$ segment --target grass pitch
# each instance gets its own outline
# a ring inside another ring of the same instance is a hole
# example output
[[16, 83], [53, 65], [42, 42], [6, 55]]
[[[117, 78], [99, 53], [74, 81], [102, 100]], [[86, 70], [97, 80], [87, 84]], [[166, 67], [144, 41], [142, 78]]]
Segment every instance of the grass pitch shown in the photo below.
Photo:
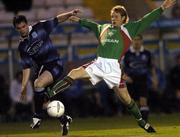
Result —
[[[74, 119], [72, 124], [71, 125], [70, 131], [68, 137], [180, 137], [180, 114], [173, 114], [169, 115], [154, 115], [150, 117], [150, 123], [152, 123], [158, 132], [155, 134], [151, 134], [147, 133], [142, 129], [138, 127], [135, 121], [132, 117], [128, 116], [117, 117], [107, 118], [94, 118], [78, 119]], [[49, 121], [43, 121], [41, 126], [40, 129], [34, 130], [30, 129], [29, 127], [29, 123], [8, 123], [0, 124], [0, 137], [61, 137], [59, 123], [58, 121], [53, 120]]]

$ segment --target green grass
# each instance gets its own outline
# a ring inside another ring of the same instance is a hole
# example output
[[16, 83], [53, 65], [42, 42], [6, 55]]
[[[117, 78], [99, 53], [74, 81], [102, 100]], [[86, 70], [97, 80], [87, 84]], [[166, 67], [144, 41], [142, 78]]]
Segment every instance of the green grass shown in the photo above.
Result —
[[[154, 115], [150, 117], [151, 121], [155, 127], [158, 133], [154, 134], [149, 134], [137, 126], [135, 121], [134, 121], [132, 117], [126, 116], [121, 117], [105, 118], [96, 118], [78, 119], [74, 119], [72, 124], [71, 125], [71, 129], [69, 134], [68, 137], [180, 137], [180, 114], [174, 114], [170, 115]], [[43, 121], [43, 122], [40, 129], [36, 130], [31, 130], [29, 127], [29, 123], [8, 123], [0, 124], [0, 137], [60, 137], [60, 130], [58, 125], [58, 121], [52, 120], [50, 121]]]

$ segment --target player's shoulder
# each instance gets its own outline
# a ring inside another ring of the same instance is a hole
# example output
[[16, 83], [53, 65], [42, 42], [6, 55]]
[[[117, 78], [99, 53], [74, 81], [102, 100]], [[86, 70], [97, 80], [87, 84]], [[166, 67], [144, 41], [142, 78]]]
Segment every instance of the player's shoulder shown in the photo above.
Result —
[[152, 54], [151, 53], [148, 49], [144, 48], [144, 53], [148, 54]]
[[126, 23], [122, 25], [122, 26], [126, 28], [126, 27], [130, 26], [134, 26], [132, 25], [136, 22], [134, 21], [130, 21]]
[[111, 24], [107, 23], [101, 25], [104, 27], [111, 26]]
[[106, 24], [101, 24], [100, 26], [102, 29], [107, 28], [111, 26], [111, 24], [105, 23]]
[[35, 30], [40, 29], [42, 26], [42, 22], [44, 21], [41, 21], [37, 22], [33, 24], [32, 25], [32, 29]]
[[144, 49], [143, 53], [144, 51], [144, 55], [145, 53], [147, 56], [151, 56], [151, 52], [147, 49]]

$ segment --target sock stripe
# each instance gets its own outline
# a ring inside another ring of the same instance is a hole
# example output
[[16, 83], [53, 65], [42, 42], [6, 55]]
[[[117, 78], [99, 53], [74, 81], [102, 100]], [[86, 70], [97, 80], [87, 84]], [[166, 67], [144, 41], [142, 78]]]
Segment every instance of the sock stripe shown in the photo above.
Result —
[[54, 91], [57, 90], [62, 87], [66, 85], [67, 83], [67, 82], [62, 85], [58, 85], [54, 86], [52, 90]]
[[59, 89], [60, 90], [64, 91], [64, 89], [69, 87], [67, 81], [65, 84], [60, 86], [55, 89], [52, 90], [55, 95]]

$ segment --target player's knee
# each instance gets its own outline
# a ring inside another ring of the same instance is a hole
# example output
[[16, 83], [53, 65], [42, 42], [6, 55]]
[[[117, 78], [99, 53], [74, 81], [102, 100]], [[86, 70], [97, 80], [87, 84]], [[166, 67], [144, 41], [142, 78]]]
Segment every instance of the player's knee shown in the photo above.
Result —
[[132, 99], [131, 98], [126, 87], [124, 88], [117, 88], [119, 87], [115, 88], [114, 89], [116, 93], [117, 94], [124, 105], [129, 105], [130, 104]]
[[44, 86], [42, 82], [37, 79], [34, 81], [34, 88], [37, 89], [44, 88]]
[[83, 67], [79, 67], [79, 68], [74, 69], [71, 71], [70, 72], [68, 75], [69, 76], [73, 79], [77, 79], [81, 76], [82, 68]]
[[130, 98], [132, 97], [126, 96], [123, 98], [123, 101], [125, 105], [129, 105], [130, 104], [132, 99]]

